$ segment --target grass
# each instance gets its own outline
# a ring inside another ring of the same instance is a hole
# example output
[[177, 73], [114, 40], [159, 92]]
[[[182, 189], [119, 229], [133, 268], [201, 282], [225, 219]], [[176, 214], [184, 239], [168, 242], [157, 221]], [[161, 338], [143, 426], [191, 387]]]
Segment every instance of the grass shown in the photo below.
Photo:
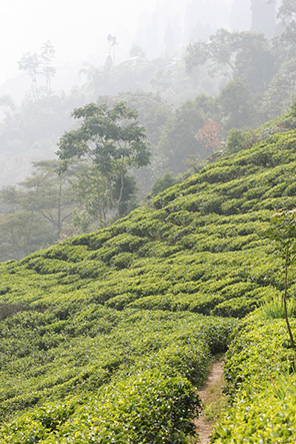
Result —
[[294, 395], [292, 396], [296, 397], [296, 375], [294, 370], [292, 377], [288, 374], [281, 374], [275, 379], [273, 379], [270, 375], [270, 378], [273, 388], [274, 395], [280, 399], [283, 400], [289, 395]]
[[[283, 298], [276, 296], [271, 297], [273, 298], [265, 298], [265, 299], [261, 306], [262, 314], [263, 319], [270, 319], [268, 320], [277, 319], [284, 319], [285, 317]], [[289, 299], [287, 302], [288, 317], [291, 317], [296, 311], [296, 305], [294, 299]]]
[[209, 422], [213, 422], [213, 423], [218, 421], [222, 413], [227, 407], [227, 399], [223, 392], [223, 377], [221, 380], [214, 384], [207, 390], [206, 397], [206, 401], [204, 404], [204, 408], [203, 413], [205, 420]]

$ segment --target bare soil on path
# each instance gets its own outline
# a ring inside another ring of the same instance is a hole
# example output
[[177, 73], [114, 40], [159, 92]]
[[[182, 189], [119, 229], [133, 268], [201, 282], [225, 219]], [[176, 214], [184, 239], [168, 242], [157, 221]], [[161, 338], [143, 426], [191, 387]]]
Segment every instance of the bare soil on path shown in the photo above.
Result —
[[[201, 399], [203, 404], [206, 405], [212, 387], [218, 383], [222, 380], [224, 371], [222, 358], [213, 363], [206, 383], [202, 389], [198, 390], [198, 394]], [[196, 443], [203, 444], [208, 444], [210, 441], [210, 437], [213, 429], [214, 423], [206, 420], [201, 412], [198, 417], [194, 421], [197, 431], [199, 437]]]

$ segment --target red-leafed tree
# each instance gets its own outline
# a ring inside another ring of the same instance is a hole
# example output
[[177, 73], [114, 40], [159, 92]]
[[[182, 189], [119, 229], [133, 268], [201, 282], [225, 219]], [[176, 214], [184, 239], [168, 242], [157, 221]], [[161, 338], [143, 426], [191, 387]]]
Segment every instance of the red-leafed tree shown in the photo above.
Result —
[[198, 131], [195, 135], [196, 140], [199, 141], [204, 142], [205, 146], [205, 147], [210, 149], [212, 154], [216, 151], [221, 147], [221, 132], [223, 128], [219, 123], [210, 119], [204, 122], [204, 127], [198, 130]]

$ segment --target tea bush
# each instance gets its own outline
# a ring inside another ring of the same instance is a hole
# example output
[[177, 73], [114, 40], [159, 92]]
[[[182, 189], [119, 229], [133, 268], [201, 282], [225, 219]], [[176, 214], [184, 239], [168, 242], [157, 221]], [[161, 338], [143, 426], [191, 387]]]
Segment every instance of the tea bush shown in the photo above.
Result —
[[230, 334], [235, 323], [233, 320], [209, 318], [187, 312], [179, 313], [126, 310], [120, 312], [93, 304], [85, 307], [80, 303], [67, 303], [53, 306], [42, 312], [19, 312], [0, 323], [0, 336], [1, 340], [0, 353], [0, 414], [2, 421], [11, 417], [20, 410], [24, 410], [35, 405], [41, 405], [48, 400], [59, 400], [72, 393], [81, 394], [93, 391], [113, 380], [148, 369], [162, 370], [167, 374], [169, 370], [172, 377], [182, 375], [198, 386], [203, 382], [212, 355], [227, 348]]
[[[264, 442], [272, 443], [294, 443], [296, 438], [296, 420], [295, 411], [296, 379], [294, 355], [289, 348], [289, 340], [284, 320], [263, 320], [260, 312], [244, 321], [240, 327], [240, 332], [236, 332], [229, 350], [226, 355], [225, 375], [227, 392], [232, 399], [233, 404], [221, 419], [216, 427], [211, 443], [244, 443], [251, 442], [257, 444]], [[294, 332], [296, 328], [295, 319], [292, 324]]]
[[[270, 325], [258, 317], [253, 323], [249, 315], [266, 297], [281, 296], [284, 289], [284, 279], [281, 272], [282, 260], [272, 255], [272, 247], [265, 236], [272, 210], [283, 207], [290, 208], [295, 205], [296, 131], [292, 130], [262, 138], [248, 149], [226, 156], [202, 169], [199, 173], [157, 195], [150, 206], [140, 207], [111, 226], [90, 234], [81, 235], [17, 261], [0, 264], [1, 283], [0, 298], [0, 417], [3, 422], [1, 442], [86, 442], [94, 439], [98, 442], [111, 442], [112, 438], [129, 442], [183, 442], [187, 433], [190, 415], [184, 406], [197, 403], [192, 397], [192, 384], [200, 385], [205, 378], [212, 355], [227, 349], [230, 334], [239, 317], [244, 330], [236, 334], [226, 366], [227, 389], [234, 401], [234, 407], [217, 428], [216, 439], [225, 442], [236, 432], [234, 442], [242, 442], [250, 432], [255, 442], [266, 439], [266, 431], [273, 420], [277, 425], [278, 417], [264, 404], [263, 409], [270, 421], [256, 431], [249, 428], [258, 415], [258, 403], [263, 401], [262, 389], [269, 394], [274, 388], [267, 373], [275, 380], [278, 371], [292, 370], [292, 364], [287, 363], [290, 351], [282, 346], [284, 334], [282, 323]], [[157, 383], [171, 394], [172, 403], [165, 397], [166, 412], [162, 411], [157, 399]], [[276, 405], [286, 418], [292, 394], [288, 392], [285, 405], [280, 399]], [[152, 409], [149, 413], [146, 406], [151, 401], [162, 421], [156, 424]], [[290, 294], [296, 291], [296, 270], [291, 270]], [[151, 400], [145, 399], [147, 387], [151, 387]], [[234, 433], [236, 413], [241, 425]], [[271, 432], [280, 434], [280, 429], [275, 424]], [[137, 402], [140, 410], [130, 408]]]
[[186, 379], [179, 377], [169, 377], [157, 371], [145, 371], [134, 377], [128, 377], [121, 381], [108, 385], [96, 394], [83, 399], [74, 398], [69, 402], [68, 398], [63, 404], [47, 404], [23, 416], [11, 423], [0, 428], [0, 443], [6, 443], [19, 444], [31, 442], [48, 443], [78, 443], [95, 442], [105, 444], [112, 442], [139, 443], [151, 442], [158, 443], [185, 442], [185, 436], [194, 435], [194, 426], [191, 420], [200, 404], [195, 391], [192, 386]]

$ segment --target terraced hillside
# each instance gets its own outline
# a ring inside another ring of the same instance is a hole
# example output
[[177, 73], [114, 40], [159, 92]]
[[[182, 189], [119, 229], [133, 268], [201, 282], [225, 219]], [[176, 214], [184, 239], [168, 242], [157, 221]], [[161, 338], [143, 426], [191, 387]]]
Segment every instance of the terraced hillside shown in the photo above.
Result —
[[[139, 208], [110, 227], [94, 233], [75, 237], [48, 249], [31, 255], [19, 262], [11, 261], [0, 265], [1, 280], [0, 289], [1, 319], [0, 326], [0, 414], [3, 424], [0, 434], [0, 442], [23, 443], [89, 443], [155, 443], [186, 442], [194, 432], [191, 420], [199, 406], [194, 387], [204, 382], [212, 355], [228, 349], [231, 333], [241, 318], [256, 309], [265, 297], [280, 296], [284, 285], [280, 260], [274, 256], [270, 243], [264, 236], [274, 209], [295, 207], [296, 129], [276, 134], [244, 151], [226, 157], [206, 167], [198, 174], [158, 195], [150, 205]], [[221, 442], [246, 442], [224, 437]], [[291, 291], [295, 288], [293, 273]]]

